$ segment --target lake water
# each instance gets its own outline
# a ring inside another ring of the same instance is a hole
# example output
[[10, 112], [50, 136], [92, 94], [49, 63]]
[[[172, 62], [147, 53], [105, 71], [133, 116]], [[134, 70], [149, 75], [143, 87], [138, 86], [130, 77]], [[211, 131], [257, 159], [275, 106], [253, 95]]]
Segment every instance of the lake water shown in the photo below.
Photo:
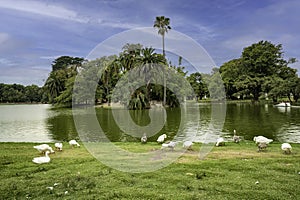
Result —
[[[251, 140], [255, 135], [263, 135], [276, 141], [285, 142], [295, 142], [300, 143], [300, 108], [280, 108], [267, 105], [244, 103], [239, 103], [235, 104], [219, 105], [217, 107], [210, 104], [194, 104], [185, 108], [182, 105], [181, 109], [167, 109], [165, 113], [159, 108], [155, 109], [152, 113], [157, 122], [164, 121], [162, 116], [166, 116], [166, 121], [160, 130], [159, 124], [150, 128], [148, 132], [155, 131], [148, 135], [150, 141], [156, 141], [158, 135], [165, 133], [172, 139], [176, 135], [177, 140], [186, 139], [196, 140], [202, 142], [211, 134], [216, 136], [221, 135], [228, 137], [232, 136], [234, 128], [240, 136], [247, 140]], [[80, 138], [84, 140], [99, 140], [99, 129], [89, 125], [89, 114], [78, 112], [72, 112], [72, 109], [53, 109], [51, 105], [41, 104], [35, 105], [0, 105], [0, 142], [43, 142], [66, 141], [76, 138], [79, 138], [77, 130], [84, 126], [85, 135], [80, 134]], [[131, 129], [122, 129], [129, 123], [124, 110], [120, 109], [92, 108], [95, 112], [97, 121], [109, 141], [139, 141], [139, 134], [142, 135], [145, 127], [151, 123], [149, 115], [149, 111], [130, 111], [129, 115], [138, 126], [131, 126]], [[87, 124], [75, 124], [73, 115], [85, 120]], [[224, 112], [224, 116], [218, 116], [220, 112]], [[160, 131], [155, 132], [158, 127]], [[135, 129], [138, 129], [135, 134]]]

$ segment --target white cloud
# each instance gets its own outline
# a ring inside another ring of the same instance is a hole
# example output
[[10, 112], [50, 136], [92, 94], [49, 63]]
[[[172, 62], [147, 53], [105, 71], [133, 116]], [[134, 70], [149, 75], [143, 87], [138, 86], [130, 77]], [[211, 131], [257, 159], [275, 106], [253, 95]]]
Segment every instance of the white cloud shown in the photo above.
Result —
[[241, 52], [241, 50], [245, 47], [250, 46], [252, 44], [257, 42], [261, 40], [259, 37], [252, 35], [241, 35], [243, 36], [235, 37], [231, 38], [222, 42], [222, 46], [227, 49], [231, 49], [232, 50]]
[[9, 34], [1, 32], [0, 33], [0, 50], [1, 56], [7, 55], [6, 56], [12, 55], [11, 54], [11, 52], [20, 52], [20, 51], [24, 45], [28, 45], [28, 41], [22, 40], [19, 39], [14, 37]]
[[2, 65], [11, 66], [15, 65], [15, 63], [5, 58], [0, 58], [0, 64]]
[[0, 3], [0, 8], [12, 9], [17, 11], [28, 12], [34, 14], [42, 15], [45, 16], [58, 18], [68, 20], [84, 23], [88, 21], [86, 18], [78, 16], [78, 14], [74, 11], [65, 8], [61, 6], [55, 5], [50, 4], [45, 2], [29, 1], [25, 1], [17, 0], [13, 1], [7, 0], [1, 0]]
[[56, 56], [41, 56], [38, 58], [42, 59], [49, 60], [54, 60], [61, 56], [64, 56], [62, 55], [58, 55]]
[[[98, 57], [106, 56], [115, 54], [119, 53], [124, 44], [129, 43], [138, 43], [142, 44], [146, 47], [152, 47], [160, 50], [162, 45], [161, 42], [161, 37], [153, 27], [143, 27], [122, 32], [114, 35], [101, 43], [95, 48], [91, 51], [87, 57], [88, 60], [92, 60]], [[211, 71], [211, 67], [215, 66], [215, 64], [210, 56], [201, 45], [200, 45], [194, 40], [188, 36], [180, 32], [174, 30], [170, 30], [170, 32], [166, 35], [165, 40], [165, 50], [175, 55], [181, 56], [200, 71], [208, 73]]]
[[50, 70], [46, 68], [43, 66], [39, 66], [35, 65], [37, 66], [25, 66], [27, 67], [21, 66], [12, 66], [14, 67], [9, 66], [5, 67], [1, 67], [2, 74], [1, 72], [0, 77], [0, 82], [10, 84], [16, 83], [26, 85], [36, 84], [40, 86], [42, 86], [47, 78], [50, 71]]
[[111, 20], [113, 19], [108, 20], [104, 20], [99, 18], [99, 19], [96, 20], [96, 24], [97, 23], [103, 26], [107, 26], [110, 27], [115, 28], [130, 29], [140, 27], [140, 25], [138, 24], [133, 23], [123, 22], [119, 20]]
[[1, 33], [0, 31], [0, 45], [1, 45], [7, 41], [8, 39], [9, 41], [9, 35], [6, 33]]

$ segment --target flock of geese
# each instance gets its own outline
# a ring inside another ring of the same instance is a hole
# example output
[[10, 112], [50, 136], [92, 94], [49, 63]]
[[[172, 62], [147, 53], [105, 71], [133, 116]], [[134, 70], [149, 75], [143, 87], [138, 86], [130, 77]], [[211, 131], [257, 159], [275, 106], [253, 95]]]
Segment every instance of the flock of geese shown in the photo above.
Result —
[[[157, 142], [162, 145], [162, 149], [168, 148], [174, 150], [175, 147], [177, 143], [178, 142], [170, 141], [166, 143], [164, 143], [164, 142], [167, 137], [167, 135], [165, 134], [163, 134], [158, 137]], [[144, 133], [142, 138], [141, 139], [141, 143], [143, 143], [143, 144], [147, 143], [147, 138], [146, 133]], [[186, 142], [190, 142], [184, 144], [186, 148], [190, 148], [191, 147], [193, 143], [188, 141]]]
[[[268, 147], [269, 143], [273, 142], [273, 140], [271, 139], [269, 139], [263, 136], [255, 136], [253, 139], [253, 140], [256, 144], [258, 148], [258, 152], [265, 150]], [[174, 150], [175, 146], [176, 146], [177, 142], [170, 141], [165, 143], [163, 143], [167, 137], [166, 133], [162, 135], [160, 135], [157, 140], [158, 143], [162, 144], [162, 149], [167, 148]], [[288, 143], [283, 143], [281, 146], [283, 153], [287, 154], [291, 154], [292, 146]], [[216, 142], [215, 146], [219, 147], [220, 146], [225, 146], [226, 141], [223, 137], [219, 137]], [[238, 143], [242, 140], [242, 138], [236, 134], [236, 130], [233, 130], [234, 134], [232, 138], [233, 142]], [[184, 141], [183, 144], [183, 148], [187, 149], [191, 149], [193, 142], [191, 141]], [[141, 139], [141, 143], [146, 143], [147, 141], [147, 137], [145, 133], [144, 133]]]
[[[33, 162], [37, 164], [49, 163], [51, 159], [50, 160], [49, 154], [51, 153], [55, 153], [55, 152], [52, 148], [52, 147], [47, 144], [40, 144], [42, 145], [37, 145], [32, 147], [37, 150], [42, 154], [45, 154], [45, 156], [37, 157], [33, 158], [32, 162]], [[54, 145], [56, 150], [58, 151], [62, 151], [63, 147], [63, 144], [61, 143], [55, 143]], [[69, 143], [70, 146], [73, 147], [75, 146], [80, 147], [80, 144], [75, 140], [70, 140]]]
[[[263, 136], [255, 136], [253, 139], [253, 140], [256, 144], [258, 148], [258, 152], [265, 150], [272, 141], [273, 143], [273, 140], [265, 137]], [[283, 153], [287, 154], [291, 154], [292, 146], [288, 143], [282, 143], [281, 148], [283, 152]], [[217, 139], [216, 146], [224, 146], [225, 144], [225, 139], [221, 137]], [[233, 142], [238, 143], [241, 141], [241, 137], [236, 134], [236, 130], [234, 130]]]
[[[32, 148], [36, 149], [41, 153], [46, 155], [44, 156], [32, 158], [34, 159], [31, 161], [37, 164], [49, 163], [51, 159], [50, 160], [49, 154], [51, 153], [55, 153], [55, 152], [52, 148], [52, 147], [47, 144], [40, 144], [42, 145], [37, 145]], [[257, 144], [259, 152], [265, 150], [267, 147], [269, 143], [270, 143], [274, 141], [263, 136], [254, 136], [253, 141]], [[161, 149], [170, 148], [168, 149], [174, 150], [175, 146], [176, 146], [177, 142], [171, 141], [164, 143], [167, 136], [166, 134], [163, 134], [158, 137], [157, 142], [162, 145]], [[281, 146], [282, 151], [286, 154], [291, 154], [292, 146], [288, 143], [283, 143]], [[217, 139], [215, 146], [219, 147], [220, 146], [225, 146], [226, 142], [224, 138], [221, 137]], [[191, 148], [194, 143], [191, 141], [184, 141], [183, 144], [183, 148], [187, 149], [191, 149]], [[236, 130], [234, 130], [234, 134], [232, 139], [235, 143], [239, 143], [241, 141], [241, 137], [236, 134]], [[63, 143], [55, 143], [54, 146], [56, 151], [62, 151], [63, 147]], [[80, 144], [75, 140], [70, 140], [68, 144], [72, 147], [77, 146], [75, 147], [80, 147]], [[146, 142], [147, 144], [147, 137], [145, 132], [141, 138], [141, 143], [145, 144]]]

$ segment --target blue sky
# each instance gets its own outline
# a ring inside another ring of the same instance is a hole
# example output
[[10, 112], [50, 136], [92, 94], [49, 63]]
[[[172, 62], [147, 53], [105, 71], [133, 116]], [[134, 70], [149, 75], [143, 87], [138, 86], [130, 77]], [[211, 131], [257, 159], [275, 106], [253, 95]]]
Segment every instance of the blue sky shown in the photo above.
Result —
[[[285, 58], [295, 57], [300, 61], [300, 1], [296, 0], [162, 0], [83, 0], [79, 1], [67, 0], [46, 0], [40, 1], [20, 0], [0, 0], [0, 83], [17, 83], [25, 85], [36, 84], [42, 86], [51, 69], [51, 64], [54, 59], [62, 55], [85, 57], [100, 43], [118, 33], [140, 27], [152, 27], [156, 16], [163, 15], [170, 18], [172, 29], [187, 35], [203, 46], [218, 67], [228, 60], [240, 57], [243, 48], [261, 40], [268, 40], [275, 44], [282, 44]], [[300, 70], [300, 64], [296, 63], [290, 66]]]

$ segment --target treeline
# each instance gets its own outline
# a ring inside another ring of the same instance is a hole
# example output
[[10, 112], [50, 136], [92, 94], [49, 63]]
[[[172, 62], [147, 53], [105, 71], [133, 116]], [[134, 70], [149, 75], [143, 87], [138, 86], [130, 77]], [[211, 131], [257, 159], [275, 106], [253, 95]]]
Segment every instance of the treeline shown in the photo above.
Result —
[[[165, 94], [166, 96], [166, 105], [172, 107], [179, 106], [182, 100], [196, 98], [200, 100], [204, 98], [212, 99], [225, 97], [230, 100], [249, 99], [256, 101], [263, 99], [270, 100], [276, 102], [286, 97], [291, 102], [297, 102], [300, 96], [300, 80], [295, 69], [288, 66], [298, 61], [294, 58], [286, 60], [283, 57], [282, 45], [275, 45], [268, 41], [261, 41], [244, 48], [240, 57], [229, 61], [218, 68], [216, 66], [209, 75], [198, 72], [189, 74], [182, 65], [182, 58], [179, 56], [177, 66], [171, 63], [161, 54], [156, 53], [154, 48], [144, 47], [140, 44], [126, 44], [118, 55], [107, 56], [94, 60], [88, 61], [78, 57], [62, 56], [53, 61], [52, 66], [52, 70], [42, 89], [35, 85], [29, 86], [24, 86], [16, 84], [11, 85], [3, 84], [0, 85], [1, 102], [45, 102], [60, 106], [64, 106], [68, 107], [72, 106], [72, 102], [76, 104], [106, 103], [110, 104], [113, 100], [128, 105], [128, 109], [142, 109], [149, 108], [152, 101], [163, 102]], [[168, 70], [177, 76], [170, 81], [165, 74]], [[166, 83], [158, 83], [153, 82], [153, 77], [158, 77], [162, 80], [166, 78]], [[128, 72], [135, 71], [142, 76], [131, 77], [127, 76]], [[125, 103], [124, 96], [130, 94], [129, 101]], [[112, 93], [116, 87], [120, 87], [120, 92]], [[139, 86], [140, 81], [146, 83]], [[166, 93], [164, 92], [165, 84], [167, 87]]]
[[[268, 41], [260, 41], [244, 49], [240, 58], [234, 59], [225, 63], [219, 68], [213, 68], [211, 74], [195, 73], [189, 74], [181, 64], [182, 58], [179, 57], [177, 66], [174, 65], [167, 61], [163, 55], [156, 53], [154, 48], [143, 47], [141, 44], [126, 44], [123, 48], [119, 55], [113, 55], [96, 59], [92, 61], [86, 61], [82, 58], [71, 58], [66, 62], [59, 62], [56, 60], [53, 65], [53, 69], [44, 87], [48, 94], [50, 102], [55, 104], [62, 105], [71, 106], [73, 96], [74, 103], [83, 104], [94, 102], [99, 103], [110, 103], [112, 99], [121, 101], [121, 103], [126, 104], [126, 102], [122, 102], [126, 93], [130, 91], [129, 109], [140, 109], [149, 108], [151, 101], [163, 101], [164, 94], [163, 89], [165, 84], [154, 84], [149, 77], [153, 76], [158, 77], [164, 77], [163, 71], [167, 71], [171, 69], [178, 74], [189, 83], [193, 90], [192, 92], [184, 82], [178, 82], [178, 78], [166, 82], [167, 86], [166, 99], [166, 105], [173, 107], [177, 107], [182, 99], [187, 99], [196, 98], [200, 100], [204, 98], [222, 98], [222, 96], [232, 100], [241, 99], [250, 99], [256, 101], [262, 99], [271, 100], [276, 102], [282, 98], [287, 98], [292, 102], [297, 102], [300, 95], [300, 80], [295, 70], [287, 65], [297, 62], [296, 58], [291, 58], [287, 61], [283, 57], [282, 45], [275, 45]], [[76, 76], [79, 70], [81, 72], [79, 78], [86, 81], [80, 84], [79, 88], [73, 88]], [[134, 69], [137, 70], [141, 77], [136, 76], [133, 80], [126, 76], [127, 72]], [[116, 95], [113, 91], [120, 80], [126, 87]], [[143, 79], [146, 84], [137, 88], [139, 79]], [[89, 94], [90, 86], [96, 87], [94, 94]], [[58, 63], [66, 63], [59, 67], [55, 67]], [[153, 68], [158, 70], [153, 75]], [[93, 76], [97, 74], [102, 74], [101, 77]], [[222, 80], [218, 80], [218, 76], [221, 76]], [[219, 85], [223, 85], [224, 91]], [[173, 91], [179, 91], [175, 95]], [[62, 57], [61, 59], [65, 59], [68, 57]], [[149, 75], [143, 77], [145, 73]]]
[[0, 83], [0, 102], [3, 103], [25, 103], [23, 102], [32, 103], [36, 103], [40, 102], [47, 101], [47, 99], [45, 99], [43, 88], [40, 87], [36, 85], [25, 86], [18, 84], [8, 84]]

